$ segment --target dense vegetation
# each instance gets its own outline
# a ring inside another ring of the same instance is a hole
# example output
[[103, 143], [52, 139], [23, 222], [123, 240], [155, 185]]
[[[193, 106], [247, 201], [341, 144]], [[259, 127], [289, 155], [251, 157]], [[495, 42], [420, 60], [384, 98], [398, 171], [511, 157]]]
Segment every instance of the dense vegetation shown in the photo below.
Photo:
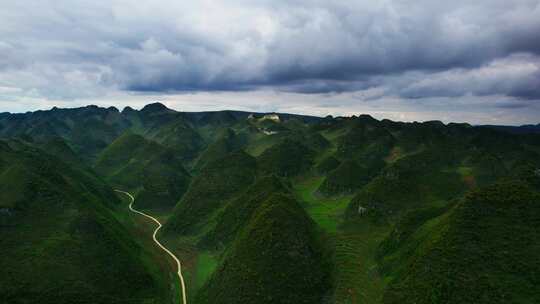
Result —
[[190, 180], [190, 175], [184, 168], [181, 160], [174, 151], [139, 135], [126, 132], [113, 142], [101, 152], [94, 167], [97, 172], [107, 180], [110, 184], [126, 190], [134, 190], [139, 192], [135, 204], [138, 208], [151, 209], [171, 209], [187, 190]]
[[[321, 193], [328, 196], [343, 194], [350, 194], [355, 192], [355, 190], [368, 183], [371, 177], [370, 173], [367, 169], [360, 166], [353, 160], [347, 160], [339, 164], [335, 169], [330, 171], [321, 185], [318, 190]], [[327, 161], [327, 163], [331, 161]]]
[[540, 220], [540, 136], [533, 127], [512, 128], [436, 122], [406, 123], [375, 119], [367, 115], [323, 118], [287, 114], [228, 111], [188, 113], [174, 111], [156, 102], [140, 110], [90, 107], [0, 115], [0, 238], [1, 256], [0, 303], [169, 303], [180, 299], [174, 268], [150, 239], [154, 225], [127, 210], [126, 201], [119, 201], [112, 189], [128, 190], [136, 197], [134, 206], [155, 216], [166, 225], [158, 236], [181, 260], [191, 303], [540, 303], [538, 284], [540, 245], [538, 231]]
[[227, 203], [217, 220], [217, 224], [205, 237], [202, 242], [208, 246], [217, 246], [221, 247], [228, 244], [238, 233], [242, 229], [252, 216], [253, 212], [271, 195], [279, 193], [289, 193], [287, 186], [278, 178], [272, 175], [261, 178], [254, 183], [248, 190], [236, 198]]
[[2, 249], [0, 285], [0, 302], [7, 303], [142, 303], [159, 303], [163, 298], [158, 283], [161, 278], [148, 263], [151, 258], [114, 215], [120, 204], [110, 188], [102, 182], [92, 173], [81, 168], [69, 166], [55, 157], [47, 156], [41, 151], [22, 142], [0, 142], [0, 158], [2, 162], [0, 169], [0, 245]]
[[258, 159], [260, 170], [268, 174], [276, 174], [280, 176], [287, 177], [295, 176], [308, 169], [309, 169], [312, 164], [311, 158], [314, 152], [299, 141], [291, 140], [287, 138], [281, 142], [267, 149]]
[[167, 222], [166, 230], [178, 232], [191, 232], [206, 220], [229, 199], [233, 197], [248, 187], [253, 181], [255, 177], [256, 162], [254, 158], [240, 151], [228, 155], [220, 159], [215, 160], [207, 164], [201, 171], [199, 175], [194, 178], [188, 190], [176, 207], [171, 218]]
[[[197, 297], [197, 303], [316, 303], [321, 301], [327, 288], [328, 268], [324, 259], [323, 249], [316, 233], [316, 226], [296, 201], [284, 195], [274, 194], [258, 207], [245, 227], [239, 234], [223, 262]], [[280, 269], [285, 271], [275, 271]]]
[[399, 236], [395, 233], [391, 234], [389, 242], [394, 242], [397, 248], [393, 250], [384, 249], [386, 255], [397, 256], [401, 261], [390, 273], [392, 280], [384, 296], [384, 303], [534, 303], [540, 301], [540, 293], [538, 273], [540, 273], [540, 245], [537, 240], [540, 235], [537, 226], [540, 221], [540, 195], [520, 183], [509, 183], [490, 186], [470, 193], [448, 213], [429, 220], [425, 217], [417, 216], [416, 221], [424, 221], [421, 227], [410, 227], [414, 232]]

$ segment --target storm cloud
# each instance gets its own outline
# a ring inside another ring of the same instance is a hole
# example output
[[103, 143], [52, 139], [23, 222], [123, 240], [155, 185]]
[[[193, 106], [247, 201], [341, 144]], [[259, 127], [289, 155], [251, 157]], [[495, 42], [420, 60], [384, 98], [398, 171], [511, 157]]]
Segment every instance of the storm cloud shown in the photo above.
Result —
[[518, 101], [520, 105], [535, 105], [540, 97], [540, 1], [525, 0], [453, 1], [444, 4], [439, 1], [315, 1], [300, 0], [278, 1], [130, 1], [122, 0], [100, 1], [34, 1], [23, 0], [3, 3], [0, 12], [0, 89], [0, 100], [28, 98], [63, 100], [100, 97], [115, 92], [154, 94], [175, 94], [185, 92], [251, 92], [263, 90], [310, 95], [352, 93], [379, 92], [366, 98], [399, 99], [417, 104], [419, 99], [469, 100], [471, 96], [495, 96]]

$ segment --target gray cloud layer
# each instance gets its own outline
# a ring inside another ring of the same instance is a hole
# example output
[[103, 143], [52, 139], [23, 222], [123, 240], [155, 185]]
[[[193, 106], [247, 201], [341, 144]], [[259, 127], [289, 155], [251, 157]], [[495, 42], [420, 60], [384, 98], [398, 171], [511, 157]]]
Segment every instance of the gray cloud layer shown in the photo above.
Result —
[[0, 96], [3, 100], [24, 96], [35, 98], [62, 99], [96, 97], [112, 91], [141, 92], [244, 91], [266, 89], [307, 94], [358, 92], [375, 89], [378, 93], [368, 98], [390, 97], [414, 100], [425, 98], [476, 96], [499, 96], [536, 102], [540, 97], [540, 0], [499, 0], [469, 1], [457, 0], [446, 3], [428, 0], [406, 1], [318, 1], [300, 0], [278, 1], [161, 1], [139, 0], [82, 1], [52, 0], [34, 1], [22, 0], [3, 3], [0, 12]]

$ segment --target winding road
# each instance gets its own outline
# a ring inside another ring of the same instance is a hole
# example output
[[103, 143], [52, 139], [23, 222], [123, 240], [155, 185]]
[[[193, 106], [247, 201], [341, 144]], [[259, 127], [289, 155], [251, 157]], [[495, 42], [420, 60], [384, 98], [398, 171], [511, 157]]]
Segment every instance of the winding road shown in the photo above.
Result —
[[153, 239], [156, 244], [164, 251], [176, 261], [178, 272], [177, 270], [177, 274], [180, 280], [181, 284], [183, 300], [183, 304], [187, 304], [186, 293], [185, 285], [184, 280], [182, 273], [181, 263], [177, 257], [168, 249], [159, 242], [156, 237], [158, 231], [162, 228], [162, 224], [155, 218], [149, 215], [137, 210], [132, 207], [135, 199], [130, 193], [123, 191], [119, 190], [115, 190], [115, 191], [126, 195], [130, 198], [131, 202], [129, 205], [129, 209], [133, 212], [139, 214], [148, 218], [157, 223], [158, 227], [154, 230], [153, 235]]

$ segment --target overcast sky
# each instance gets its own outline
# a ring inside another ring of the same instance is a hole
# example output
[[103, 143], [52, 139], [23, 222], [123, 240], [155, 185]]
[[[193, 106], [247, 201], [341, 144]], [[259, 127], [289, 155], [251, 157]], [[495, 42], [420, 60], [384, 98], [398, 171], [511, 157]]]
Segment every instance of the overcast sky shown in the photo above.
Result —
[[100, 1], [64, 0], [0, 1], [0, 111], [21, 112], [58, 106], [72, 107], [90, 104], [140, 107], [149, 102], [160, 101], [172, 108], [185, 111], [231, 109], [254, 111], [275, 111], [322, 115], [346, 115], [369, 113], [375, 117], [409, 121], [438, 119], [444, 121], [502, 124], [540, 123], [540, 0], [366, 1], [319, 1], [297, 0], [248, 1], [114, 0]]

